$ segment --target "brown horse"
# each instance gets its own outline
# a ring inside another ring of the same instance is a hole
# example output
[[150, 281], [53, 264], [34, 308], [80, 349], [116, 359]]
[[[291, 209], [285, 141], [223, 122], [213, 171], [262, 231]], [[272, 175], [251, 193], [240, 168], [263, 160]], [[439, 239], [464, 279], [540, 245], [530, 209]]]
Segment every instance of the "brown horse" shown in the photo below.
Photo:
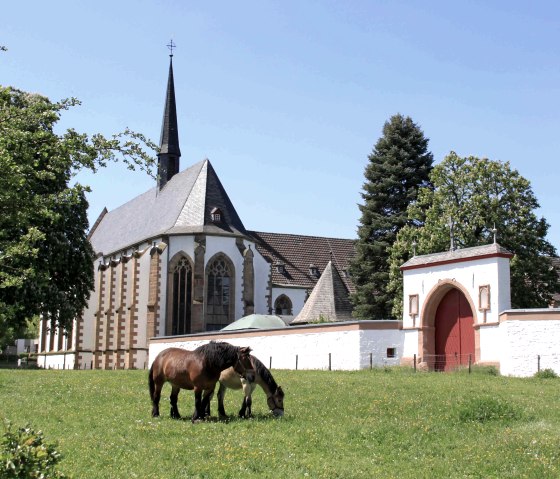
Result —
[[[242, 405], [238, 415], [242, 418], [247, 418], [251, 417], [252, 395], [257, 385], [261, 386], [267, 397], [267, 405], [275, 417], [280, 417], [284, 415], [284, 393], [281, 387], [277, 384], [269, 370], [259, 359], [250, 354], [250, 359], [255, 375], [254, 381], [247, 378], [243, 378], [236, 374], [233, 368], [229, 368], [222, 371], [219, 379], [220, 385], [218, 393], [218, 409], [220, 417], [227, 417], [224, 407], [224, 399], [227, 388], [232, 389], [243, 389], [244, 397]], [[211, 392], [207, 401], [207, 414], [210, 415], [210, 401], [214, 393]]]
[[195, 402], [195, 408], [192, 417], [193, 422], [198, 419], [204, 419], [206, 408], [206, 395], [203, 401], [203, 392], [212, 393], [223, 369], [232, 367], [239, 376], [243, 376], [249, 380], [254, 380], [254, 373], [249, 356], [251, 349], [247, 347], [237, 347], [225, 342], [216, 342], [212, 341], [192, 351], [185, 350], [180, 348], [168, 348], [159, 353], [152, 364], [149, 373], [149, 389], [153, 407], [152, 412], [153, 417], [159, 416], [159, 404], [162, 388], [165, 382], [170, 382], [172, 386], [170, 398], [172, 418], [181, 418], [176, 404], [180, 389], [194, 390]]

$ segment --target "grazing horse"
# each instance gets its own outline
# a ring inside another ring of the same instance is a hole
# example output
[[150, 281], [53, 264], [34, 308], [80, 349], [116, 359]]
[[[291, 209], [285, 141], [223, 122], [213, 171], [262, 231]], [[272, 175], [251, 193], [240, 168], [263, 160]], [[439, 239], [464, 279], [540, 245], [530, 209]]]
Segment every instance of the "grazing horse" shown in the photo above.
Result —
[[159, 404], [162, 387], [166, 381], [171, 382], [172, 388], [170, 397], [171, 409], [171, 418], [181, 418], [177, 406], [177, 400], [180, 389], [194, 390], [195, 406], [192, 421], [205, 418], [206, 405], [203, 399], [203, 392], [212, 393], [222, 371], [231, 367], [237, 374], [250, 380], [254, 380], [254, 373], [249, 356], [251, 351], [250, 347], [237, 347], [225, 342], [217, 342], [213, 341], [190, 351], [179, 348], [168, 348], [159, 353], [152, 364], [149, 373], [149, 389], [153, 407], [152, 412], [153, 417], [159, 416]]
[[[262, 388], [267, 397], [267, 405], [275, 417], [280, 417], [284, 415], [284, 393], [281, 387], [277, 385], [271, 373], [259, 359], [250, 354], [250, 359], [255, 375], [254, 382], [247, 378], [243, 378], [236, 374], [233, 368], [229, 368], [222, 371], [219, 379], [220, 385], [218, 393], [218, 409], [220, 417], [227, 417], [224, 407], [224, 399], [227, 388], [234, 389], [243, 389], [244, 395], [243, 403], [239, 412], [239, 417], [243, 418], [247, 418], [251, 417], [252, 394], [258, 384]], [[207, 403], [207, 414], [210, 415], [210, 402], [214, 392], [208, 393], [209, 397]]]

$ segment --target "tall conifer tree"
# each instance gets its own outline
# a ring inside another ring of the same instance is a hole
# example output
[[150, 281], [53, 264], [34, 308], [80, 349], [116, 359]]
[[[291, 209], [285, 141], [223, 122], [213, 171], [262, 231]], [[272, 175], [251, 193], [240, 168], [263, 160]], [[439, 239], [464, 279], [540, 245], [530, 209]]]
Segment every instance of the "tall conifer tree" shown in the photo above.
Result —
[[360, 319], [386, 319], [391, 316], [392, 298], [387, 289], [389, 278], [389, 250], [396, 238], [398, 232], [407, 222], [407, 208], [410, 203], [416, 200], [419, 188], [429, 186], [429, 175], [432, 168], [433, 156], [428, 150], [428, 142], [419, 126], [413, 122], [411, 118], [398, 114], [393, 116], [384, 124], [382, 136], [376, 144], [368, 158], [368, 163], [365, 169], [365, 181], [362, 192], [363, 204], [359, 205], [361, 216], [356, 247], [357, 253], [350, 267], [350, 272], [357, 291], [351, 296], [354, 307], [354, 316]]

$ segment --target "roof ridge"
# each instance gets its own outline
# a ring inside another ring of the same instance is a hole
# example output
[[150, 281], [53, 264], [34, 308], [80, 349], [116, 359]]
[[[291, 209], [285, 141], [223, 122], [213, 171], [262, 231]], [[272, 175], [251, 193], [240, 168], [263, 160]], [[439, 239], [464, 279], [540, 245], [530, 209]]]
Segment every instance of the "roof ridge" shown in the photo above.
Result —
[[347, 241], [356, 241], [358, 238], [344, 238], [328, 236], [306, 235], [302, 234], [292, 233], [283, 233], [267, 232], [252, 230], [248, 230], [248, 233], [261, 234], [271, 235], [278, 236], [287, 236], [308, 238], [322, 239], [340, 241], [338, 240]]

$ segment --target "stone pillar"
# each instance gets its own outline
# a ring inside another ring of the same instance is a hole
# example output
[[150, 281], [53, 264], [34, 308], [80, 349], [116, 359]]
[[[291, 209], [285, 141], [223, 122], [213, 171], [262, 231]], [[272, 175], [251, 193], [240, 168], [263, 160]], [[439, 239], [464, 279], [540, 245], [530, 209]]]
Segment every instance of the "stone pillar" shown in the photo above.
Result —
[[126, 347], [128, 351], [125, 363], [126, 369], [136, 367], [135, 361], [136, 357], [136, 349], [138, 346], [138, 307], [139, 285], [139, 260], [140, 254], [137, 252], [133, 253], [131, 291], [131, 301], [128, 307], [128, 322]]
[[103, 354], [104, 358], [104, 369], [113, 369], [113, 356], [115, 333], [114, 317], [115, 309], [116, 277], [116, 267], [117, 263], [111, 260], [109, 279], [109, 290], [108, 297], [109, 303], [105, 313], [106, 320], [105, 339], [104, 350]]
[[93, 353], [93, 367], [97, 369], [102, 367], [102, 352], [104, 333], [105, 330], [104, 323], [105, 316], [104, 311], [106, 294], [105, 287], [106, 287], [105, 276], [106, 264], [101, 263], [98, 270], [99, 279], [98, 294], [98, 308], [96, 313], [95, 328], [94, 350]]
[[57, 327], [58, 332], [57, 345], [57, 351], [61, 351], [64, 350], [64, 330], [61, 325]]
[[254, 313], [254, 271], [253, 262], [254, 254], [250, 247], [243, 252], [244, 259], [243, 268], [243, 292], [244, 314], [246, 316]]
[[124, 360], [126, 317], [126, 302], [127, 286], [128, 280], [127, 275], [128, 271], [127, 264], [129, 257], [122, 255], [120, 261], [120, 280], [117, 303], [116, 316], [116, 321], [115, 325], [116, 329], [115, 334], [115, 369], [121, 369], [125, 367]]
[[71, 350], [75, 348], [75, 345], [73, 340], [74, 328], [74, 321], [77, 323], [78, 319], [77, 317], [72, 323], [71, 323], [69, 328], [66, 333], [66, 340], [67, 338], [66, 345], [66, 349], [67, 351]]
[[194, 264], [193, 279], [193, 299], [191, 321], [191, 333], [203, 332], [205, 330], [204, 311], [204, 296], [205, 274], [205, 247], [206, 241], [204, 236], [195, 236]]
[[40, 352], [46, 352], [47, 350], [47, 341], [48, 323], [47, 319], [44, 317], [42, 317], [41, 322], [41, 335], [40, 348]]
[[[150, 253], [151, 258], [150, 261], [149, 284], [147, 311], [147, 327], [146, 336], [148, 342], [151, 337], [153, 337], [157, 335], [159, 323], [159, 308], [161, 292], [161, 254], [166, 244], [160, 243], [159, 245], [155, 245], [151, 248]], [[147, 343], [144, 347], [148, 347]]]

